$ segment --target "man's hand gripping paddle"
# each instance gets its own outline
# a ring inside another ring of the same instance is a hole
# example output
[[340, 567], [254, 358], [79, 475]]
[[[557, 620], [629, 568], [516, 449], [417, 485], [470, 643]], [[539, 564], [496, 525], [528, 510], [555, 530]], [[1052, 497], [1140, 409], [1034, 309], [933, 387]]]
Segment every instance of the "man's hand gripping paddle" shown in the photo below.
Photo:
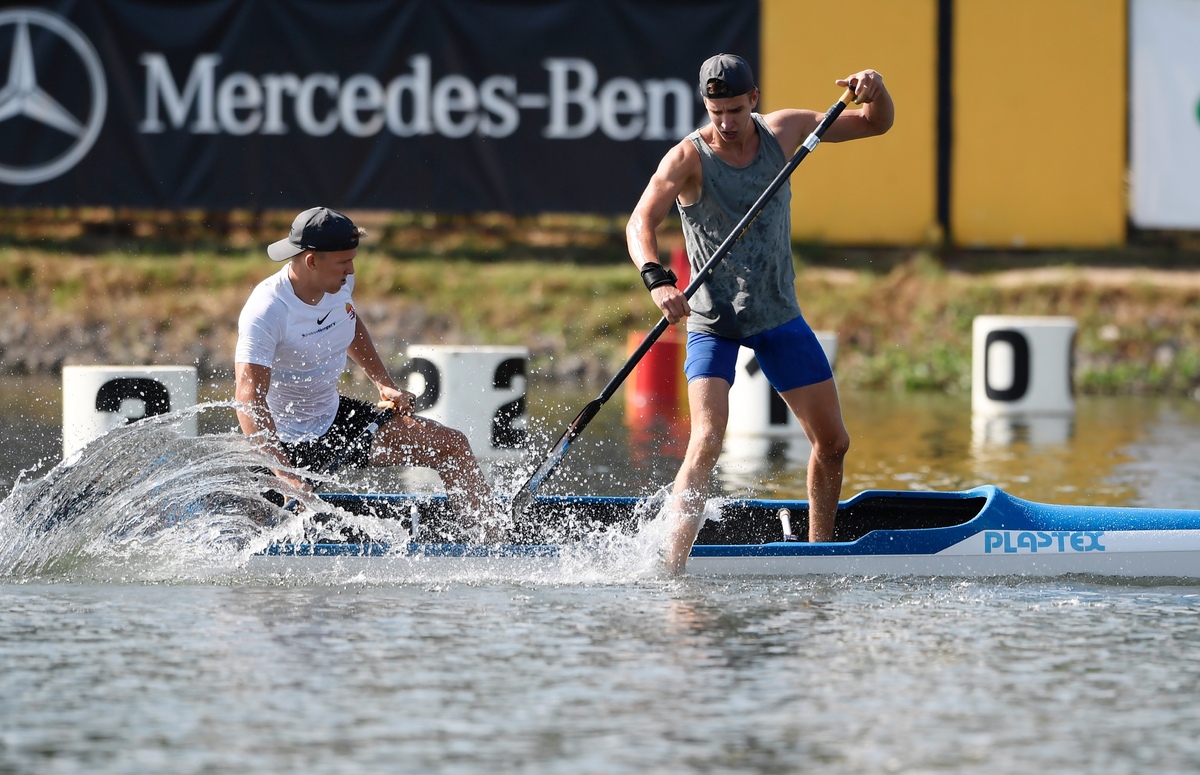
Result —
[[[531, 504], [538, 489], [548, 479], [574, 442], [670, 324], [664, 316], [653, 328], [626, 362], [603, 389], [598, 397], [587, 404], [569, 425], [528, 480], [512, 497], [511, 512], [514, 519], [519, 518]], [[816, 148], [823, 135], [847, 106], [854, 100], [854, 83], [825, 114], [821, 121], [775, 178], [768, 186], [704, 265], [695, 275], [683, 293], [689, 300], [725, 257], [766, 205], [805, 157]]]

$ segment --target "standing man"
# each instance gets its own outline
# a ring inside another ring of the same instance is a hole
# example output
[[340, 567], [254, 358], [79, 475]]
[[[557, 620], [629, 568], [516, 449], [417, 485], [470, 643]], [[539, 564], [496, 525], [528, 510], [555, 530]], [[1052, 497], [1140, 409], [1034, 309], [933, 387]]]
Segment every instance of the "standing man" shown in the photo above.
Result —
[[[467, 523], [480, 524], [493, 518], [493, 496], [463, 433], [413, 414], [413, 394], [397, 388], [353, 304], [354, 262], [362, 230], [341, 212], [317, 206], [297, 215], [287, 238], [267, 246], [270, 259], [288, 264], [255, 287], [240, 315], [235, 360], [237, 414], [242, 431], [259, 439], [263, 450], [285, 467], [321, 470], [343, 451], [353, 449], [347, 464], [360, 467], [402, 465], [434, 468], [440, 476], [456, 511]], [[356, 443], [377, 409], [370, 403], [339, 395], [337, 384], [346, 366], [347, 355], [361, 367], [379, 392], [380, 403], [393, 405], [395, 414], [368, 443]], [[275, 472], [297, 488], [307, 488], [305, 481], [285, 470]]]
[[[739, 56], [720, 54], [707, 60], [700, 69], [698, 86], [711, 122], [691, 134], [665, 154], [626, 225], [628, 248], [656, 305], [671, 324], [688, 317], [686, 369], [691, 426], [688, 448], [673, 487], [671, 527], [665, 554], [668, 571], [682, 572], [701, 524], [713, 469], [722, 448], [738, 350], [742, 345], [753, 349], [764, 373], [797, 418], [813, 447], [808, 466], [809, 542], [831, 541], [849, 442], [831, 369], [815, 335], [802, 316], [795, 292], [791, 245], [790, 186], [786, 181], [689, 303], [670, 272], [659, 266], [656, 230], [674, 205], [679, 209], [692, 273], [704, 265], [823, 117], [823, 112], [788, 108], [763, 115], [754, 112], [760, 96], [749, 64]], [[879, 73], [866, 69], [834, 83], [853, 90], [861, 109], [843, 112], [824, 134], [824, 141], [837, 142], [883, 134], [893, 125], [894, 105]]]

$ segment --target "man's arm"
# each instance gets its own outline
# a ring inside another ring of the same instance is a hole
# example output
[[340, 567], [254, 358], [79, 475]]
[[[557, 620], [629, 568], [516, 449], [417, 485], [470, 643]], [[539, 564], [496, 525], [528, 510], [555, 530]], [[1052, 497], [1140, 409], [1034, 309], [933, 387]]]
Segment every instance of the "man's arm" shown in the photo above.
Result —
[[861, 110], [844, 111], [833, 124], [823, 138], [830, 142], [838, 142], [880, 135], [887, 132], [894, 124], [894, 104], [880, 74], [873, 70], [868, 69], [835, 81], [836, 85], [849, 88], [853, 82], [855, 93], [855, 103], [864, 105]]
[[[261, 440], [261, 450], [273, 457], [284, 467], [290, 467], [290, 462], [279, 444], [275, 423], [266, 402], [266, 397], [271, 381], [271, 368], [263, 365], [237, 362], [235, 366], [235, 399], [237, 403], [237, 415], [240, 427], [247, 436], [256, 437]], [[276, 470], [275, 474], [299, 489], [306, 489], [306, 483], [292, 475]]]
[[[834, 82], [838, 86], [848, 89], [852, 81], [855, 87], [855, 102], [864, 106], [859, 110], [844, 110], [821, 139], [826, 142], [841, 142], [880, 135], [888, 131], [894, 123], [894, 104], [880, 74], [868, 68]], [[764, 117], [785, 151], [790, 154], [795, 151], [822, 119], [824, 113], [808, 110], [785, 109], [770, 113]]]
[[[656, 230], [679, 198], [693, 202], [699, 197], [702, 181], [699, 155], [689, 141], [684, 140], [665, 155], [640, 198], [627, 224], [626, 231], [628, 249], [632, 260], [639, 269], [647, 262], [658, 262], [658, 244]], [[673, 324], [690, 314], [690, 307], [681, 290], [672, 285], [664, 285], [651, 290], [651, 296], [668, 321]]]
[[412, 393], [398, 388], [379, 355], [367, 328], [360, 314], [356, 319], [356, 326], [354, 339], [348, 351], [350, 358], [363, 369], [378, 391], [381, 401], [392, 403], [398, 414], [412, 414], [414, 397]]

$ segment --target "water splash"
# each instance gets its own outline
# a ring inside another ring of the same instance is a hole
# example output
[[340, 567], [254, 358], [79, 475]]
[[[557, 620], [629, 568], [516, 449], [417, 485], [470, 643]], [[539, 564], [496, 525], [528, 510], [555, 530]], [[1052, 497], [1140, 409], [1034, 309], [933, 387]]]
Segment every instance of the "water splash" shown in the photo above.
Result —
[[[617, 585], [647, 581], [675, 581], [680, 578], [667, 571], [665, 549], [673, 525], [674, 515], [669, 487], [664, 487], [642, 501], [634, 508], [633, 519], [636, 526], [632, 531], [617, 525], [596, 527], [578, 541], [562, 544], [556, 564], [543, 570], [537, 578], [546, 583], [600, 585]], [[703, 521], [718, 521], [722, 519], [722, 508], [728, 499], [716, 498], [707, 500], [703, 512]]]
[[[582, 523], [569, 509], [562, 514], [540, 513], [548, 522], [545, 537], [526, 536], [523, 545], [470, 547], [460, 556], [455, 547], [434, 543], [407, 546], [381, 556], [335, 556], [331, 557], [275, 556], [256, 558], [248, 566], [256, 580], [308, 585], [333, 585], [347, 583], [366, 585], [413, 585], [439, 589], [448, 584], [486, 585], [503, 584], [546, 586], [609, 586], [646, 582], [676, 582], [678, 578], [667, 573], [662, 549], [671, 519], [664, 507], [666, 491], [639, 504], [631, 520], [618, 524]], [[562, 539], [563, 525], [572, 538]]]
[[0, 506], [0, 578], [61, 577], [76, 579], [128, 579], [195, 578], [234, 567], [275, 535], [293, 528], [290, 517], [263, 498], [264, 490], [285, 488], [271, 473], [258, 474], [268, 462], [247, 438], [235, 432], [190, 438], [183, 435], [181, 424], [195, 414], [230, 404], [206, 404], [116, 428], [35, 480], [21, 476]]
[[[254, 556], [272, 543], [338, 542], [352, 537], [390, 545], [395, 556], [407, 555], [409, 533], [399, 521], [340, 511], [312, 495], [298, 494], [268, 470], [273, 462], [237, 431], [189, 437], [182, 431], [185, 421], [202, 411], [227, 411], [234, 405], [225, 401], [149, 418], [110, 431], [38, 478], [24, 473], [0, 505], [0, 581], [50, 580], [104, 582], [326, 583], [421, 584], [432, 578], [468, 583], [608, 584], [663, 576], [661, 549], [667, 528], [662, 510], [666, 492], [642, 505], [637, 532], [597, 527], [577, 542], [562, 546], [554, 562], [534, 561], [498, 575], [443, 567], [433, 572], [432, 563], [389, 563], [387, 557], [366, 573], [339, 567], [335, 560], [317, 574], [264, 574], [248, 569]], [[298, 496], [307, 507], [299, 513], [286, 512], [263, 497], [272, 488], [288, 497]]]

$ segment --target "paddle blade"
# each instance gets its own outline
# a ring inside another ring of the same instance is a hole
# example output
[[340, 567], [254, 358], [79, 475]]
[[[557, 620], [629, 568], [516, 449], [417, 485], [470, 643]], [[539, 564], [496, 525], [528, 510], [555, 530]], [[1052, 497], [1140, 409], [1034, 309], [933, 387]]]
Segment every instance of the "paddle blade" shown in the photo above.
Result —
[[571, 445], [602, 407], [603, 401], [598, 398], [590, 402], [570, 424], [556, 443], [549, 451], [541, 464], [533, 473], [523, 486], [513, 495], [511, 503], [511, 513], [514, 518], [521, 516], [532, 502], [536, 490], [547, 480], [558, 464], [567, 453]]

